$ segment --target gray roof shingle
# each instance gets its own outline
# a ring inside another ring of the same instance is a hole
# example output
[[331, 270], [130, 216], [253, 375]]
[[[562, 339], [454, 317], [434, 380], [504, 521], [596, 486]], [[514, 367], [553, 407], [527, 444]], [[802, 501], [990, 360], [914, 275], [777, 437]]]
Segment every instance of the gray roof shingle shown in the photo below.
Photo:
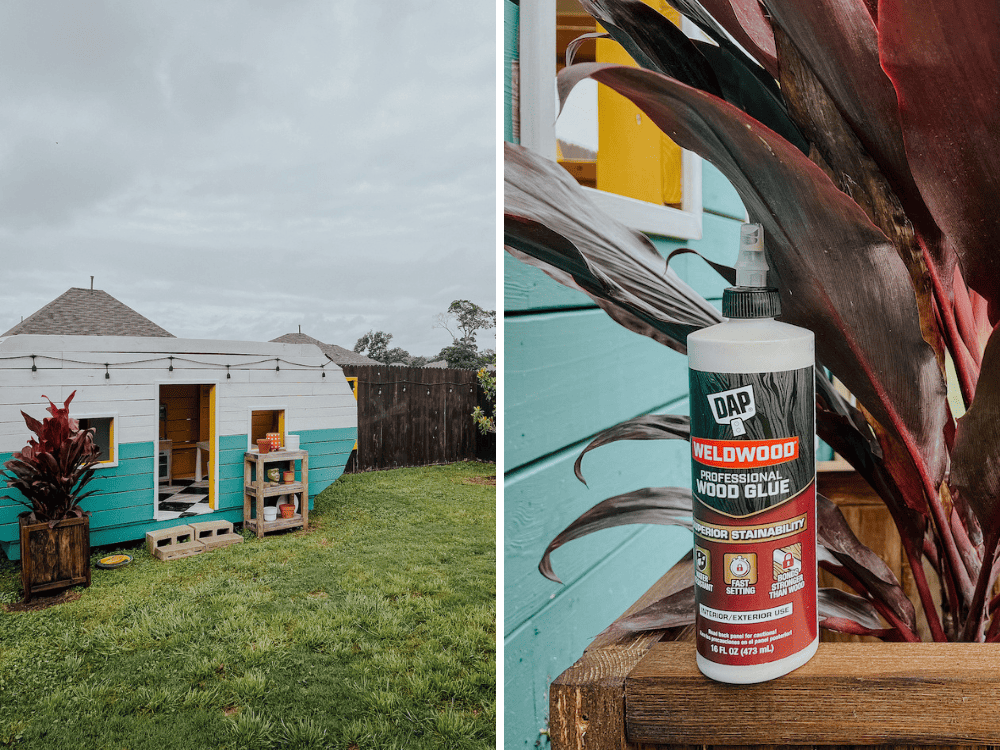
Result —
[[2, 336], [22, 334], [105, 336], [161, 337], [174, 337], [173, 335], [102, 290], [72, 288], [7, 331]]
[[302, 344], [312, 344], [318, 346], [336, 365], [378, 365], [382, 363], [363, 355], [333, 344], [327, 344], [305, 334], [299, 333], [290, 333], [271, 340], [271, 343]]

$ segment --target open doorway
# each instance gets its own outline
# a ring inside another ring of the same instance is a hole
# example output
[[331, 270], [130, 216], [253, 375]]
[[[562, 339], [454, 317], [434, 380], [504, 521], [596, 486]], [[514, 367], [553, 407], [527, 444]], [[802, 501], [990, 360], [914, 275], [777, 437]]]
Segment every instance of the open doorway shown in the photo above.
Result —
[[216, 446], [215, 423], [215, 386], [211, 384], [170, 383], [159, 385], [159, 463], [156, 520], [172, 520], [176, 518], [186, 518], [210, 512], [216, 507], [215, 457]]

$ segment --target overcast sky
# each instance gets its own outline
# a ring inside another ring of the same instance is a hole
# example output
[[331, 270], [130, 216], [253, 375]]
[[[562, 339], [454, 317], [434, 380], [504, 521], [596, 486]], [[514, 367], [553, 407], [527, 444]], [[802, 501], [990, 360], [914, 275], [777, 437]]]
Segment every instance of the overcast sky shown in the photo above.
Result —
[[[74, 286], [102, 289], [179, 337], [266, 340], [297, 330], [349, 349], [369, 328], [393, 333], [392, 343], [416, 355], [434, 355], [452, 340], [433, 320], [456, 298], [495, 310], [495, 199], [496, 183], [495, 4], [481, 0], [414, 3], [385, 0], [90, 2], [67, 0], [0, 4], [0, 255], [4, 259], [0, 333]], [[493, 331], [480, 336], [480, 346], [496, 348]]]

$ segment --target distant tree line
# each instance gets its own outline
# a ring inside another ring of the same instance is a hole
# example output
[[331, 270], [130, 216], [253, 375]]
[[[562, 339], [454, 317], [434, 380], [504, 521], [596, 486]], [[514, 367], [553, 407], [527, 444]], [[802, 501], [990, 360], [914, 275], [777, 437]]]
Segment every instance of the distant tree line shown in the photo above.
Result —
[[446, 360], [450, 368], [476, 370], [496, 362], [496, 352], [490, 349], [480, 351], [476, 339], [477, 332], [496, 328], [496, 310], [488, 311], [468, 300], [455, 300], [449, 306], [447, 311], [436, 316], [434, 327], [446, 330], [453, 338], [452, 344], [441, 349], [437, 356], [431, 359], [423, 356], [413, 356], [400, 347], [388, 348], [393, 334], [383, 331], [370, 331], [359, 338], [354, 347], [355, 352], [387, 365], [397, 363], [414, 367], [424, 367], [432, 361]]

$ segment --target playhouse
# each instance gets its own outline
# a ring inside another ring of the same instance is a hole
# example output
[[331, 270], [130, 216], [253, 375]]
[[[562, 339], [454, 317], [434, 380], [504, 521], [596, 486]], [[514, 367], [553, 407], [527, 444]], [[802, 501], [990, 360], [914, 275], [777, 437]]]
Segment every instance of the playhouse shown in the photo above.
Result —
[[[225, 520], [242, 523], [244, 498], [244, 454], [269, 432], [298, 437], [300, 450], [308, 451], [310, 501], [342, 473], [357, 438], [356, 398], [341, 369], [314, 345], [202, 340], [159, 337], [20, 335], [0, 338], [0, 465], [26, 445], [30, 435], [20, 411], [39, 419], [47, 417], [45, 396], [60, 405], [76, 390], [69, 414], [87, 428], [93, 428], [103, 459], [89, 488], [98, 492], [81, 503], [89, 513], [92, 546], [142, 538], [149, 531], [191, 521]], [[26, 509], [9, 497], [17, 492], [0, 483], [0, 547], [10, 559], [20, 559], [17, 516]]]

